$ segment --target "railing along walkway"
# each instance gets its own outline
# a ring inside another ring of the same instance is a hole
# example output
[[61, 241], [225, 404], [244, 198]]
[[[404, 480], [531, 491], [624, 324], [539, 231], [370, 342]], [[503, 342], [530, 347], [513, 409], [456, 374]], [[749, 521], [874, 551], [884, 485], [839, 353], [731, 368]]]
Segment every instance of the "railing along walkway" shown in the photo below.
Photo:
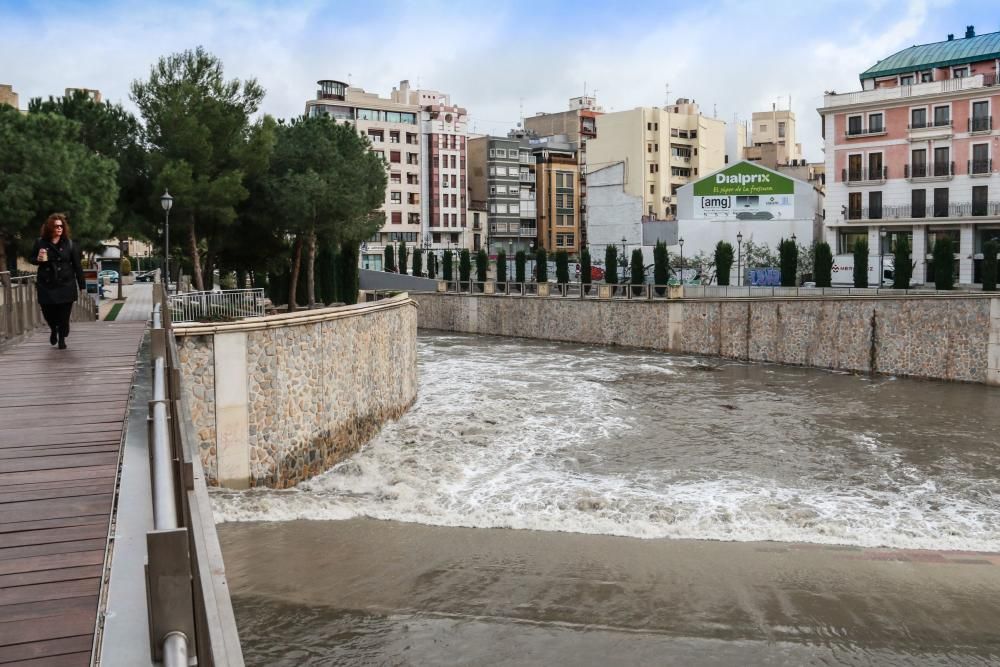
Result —
[[143, 322], [114, 323], [74, 322], [66, 351], [49, 345], [47, 329], [33, 331], [22, 342], [0, 351], [0, 663], [39, 660], [33, 664], [90, 665], [125, 419], [138, 349], [147, 323]]

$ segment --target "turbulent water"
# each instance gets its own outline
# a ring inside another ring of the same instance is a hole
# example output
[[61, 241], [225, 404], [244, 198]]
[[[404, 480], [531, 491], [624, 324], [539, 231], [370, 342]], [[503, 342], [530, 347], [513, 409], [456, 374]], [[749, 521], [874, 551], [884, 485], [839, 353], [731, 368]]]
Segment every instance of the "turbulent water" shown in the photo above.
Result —
[[219, 521], [374, 518], [443, 526], [499, 527], [654, 538], [691, 538], [746, 541], [766, 540], [909, 548], [988, 551], [1000, 549], [1000, 391], [980, 386], [918, 381], [596, 347], [475, 336], [422, 334], [419, 340], [419, 398], [411, 409], [348, 461], [291, 491], [216, 492], [212, 494]]

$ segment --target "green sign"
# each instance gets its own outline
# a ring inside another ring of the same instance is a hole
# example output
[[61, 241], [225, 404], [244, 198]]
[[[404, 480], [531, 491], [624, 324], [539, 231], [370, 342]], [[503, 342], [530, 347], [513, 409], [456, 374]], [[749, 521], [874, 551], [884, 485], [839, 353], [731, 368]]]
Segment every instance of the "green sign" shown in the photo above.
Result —
[[747, 162], [741, 162], [694, 183], [693, 195], [698, 196], [755, 195], [794, 194], [794, 184], [792, 180]]

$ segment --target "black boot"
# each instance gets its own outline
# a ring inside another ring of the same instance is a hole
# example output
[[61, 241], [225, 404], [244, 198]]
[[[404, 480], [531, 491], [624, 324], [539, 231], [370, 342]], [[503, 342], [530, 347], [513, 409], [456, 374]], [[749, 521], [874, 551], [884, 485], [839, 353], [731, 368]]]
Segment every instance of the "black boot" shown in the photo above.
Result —
[[51, 345], [56, 345], [58, 336], [57, 335], [57, 331], [53, 328], [50, 333], [50, 335], [49, 340]]
[[61, 333], [58, 337], [58, 349], [66, 349], [67, 347], [65, 340], [65, 338]]

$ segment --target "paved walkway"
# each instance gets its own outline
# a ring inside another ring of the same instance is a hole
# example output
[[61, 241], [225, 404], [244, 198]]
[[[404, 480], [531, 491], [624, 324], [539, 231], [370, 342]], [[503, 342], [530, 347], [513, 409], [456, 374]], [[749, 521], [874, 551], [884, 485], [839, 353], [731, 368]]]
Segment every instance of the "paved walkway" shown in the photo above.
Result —
[[110, 520], [118, 474], [123, 429], [137, 353], [145, 327], [144, 322], [73, 323], [67, 350], [60, 351], [48, 344], [48, 331], [38, 331], [26, 341], [0, 353], [0, 663], [27, 661], [49, 665], [90, 665]]
[[136, 283], [131, 285], [123, 286], [124, 294], [127, 298], [115, 321], [148, 321], [152, 308], [153, 283]]

